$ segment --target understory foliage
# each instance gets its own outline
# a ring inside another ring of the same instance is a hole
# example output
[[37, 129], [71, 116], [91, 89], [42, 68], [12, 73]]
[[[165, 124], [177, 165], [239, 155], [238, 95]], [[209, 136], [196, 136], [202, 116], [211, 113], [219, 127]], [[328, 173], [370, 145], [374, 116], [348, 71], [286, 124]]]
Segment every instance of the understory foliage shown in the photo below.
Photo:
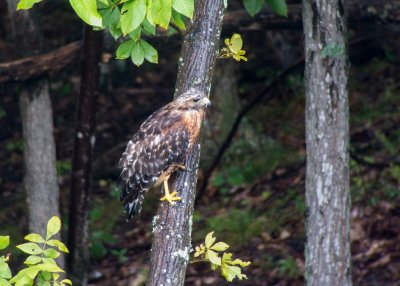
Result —
[[[29, 255], [23, 263], [27, 266], [13, 276], [8, 263], [10, 259], [10, 254], [0, 256], [0, 286], [7, 286], [11, 285], [20, 286], [48, 286], [52, 285], [57, 286], [61, 286], [72, 285], [71, 280], [67, 279], [60, 280], [60, 273], [65, 271], [59, 267], [55, 259], [61, 255], [60, 251], [68, 253], [68, 250], [64, 243], [58, 240], [53, 238], [61, 229], [61, 221], [57, 216], [53, 216], [48, 222], [47, 227], [46, 238], [44, 238], [40, 235], [35, 233], [28, 234], [25, 238], [28, 242], [17, 246], [16, 247], [24, 253]], [[0, 236], [0, 251], [6, 248], [10, 245], [10, 240], [9, 236]]]
[[238, 278], [240, 280], [247, 279], [247, 276], [240, 271], [242, 271], [241, 267], [246, 267], [252, 263], [248, 261], [243, 261], [239, 259], [232, 260], [233, 253], [223, 252], [228, 249], [229, 245], [224, 242], [215, 242], [217, 238], [213, 236], [214, 232], [207, 233], [205, 240], [203, 245], [203, 243], [195, 247], [194, 257], [199, 259], [192, 260], [192, 263], [203, 261], [209, 261], [212, 269], [214, 271], [220, 268], [221, 274], [227, 281], [232, 282], [234, 278]]

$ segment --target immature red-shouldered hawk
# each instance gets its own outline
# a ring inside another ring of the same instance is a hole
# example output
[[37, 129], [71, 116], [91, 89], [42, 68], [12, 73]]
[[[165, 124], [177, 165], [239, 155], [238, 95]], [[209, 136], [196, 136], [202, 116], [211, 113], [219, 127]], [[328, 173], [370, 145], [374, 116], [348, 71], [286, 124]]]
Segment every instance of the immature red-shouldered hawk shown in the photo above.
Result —
[[154, 186], [158, 186], [164, 183], [165, 196], [160, 200], [166, 200], [172, 205], [181, 198], [176, 196], [177, 192], [169, 193], [168, 180], [172, 173], [180, 168], [184, 168], [184, 161], [189, 151], [197, 140], [200, 133], [201, 125], [205, 112], [205, 108], [211, 104], [206, 95], [193, 88], [178, 96], [175, 100], [159, 109], [155, 112], [143, 122], [139, 129], [128, 143], [127, 147], [119, 162], [119, 166], [122, 170], [121, 174], [122, 186], [121, 194], [120, 198], [123, 203], [127, 218], [132, 218], [134, 214], [140, 212], [145, 192]]

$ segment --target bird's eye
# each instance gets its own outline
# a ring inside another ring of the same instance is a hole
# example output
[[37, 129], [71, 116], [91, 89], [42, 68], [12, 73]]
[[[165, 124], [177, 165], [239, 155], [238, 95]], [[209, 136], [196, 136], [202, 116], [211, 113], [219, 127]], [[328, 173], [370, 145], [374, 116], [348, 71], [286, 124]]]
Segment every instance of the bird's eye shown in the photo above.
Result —
[[192, 100], [195, 102], [197, 102], [202, 98], [200, 97], [196, 97]]

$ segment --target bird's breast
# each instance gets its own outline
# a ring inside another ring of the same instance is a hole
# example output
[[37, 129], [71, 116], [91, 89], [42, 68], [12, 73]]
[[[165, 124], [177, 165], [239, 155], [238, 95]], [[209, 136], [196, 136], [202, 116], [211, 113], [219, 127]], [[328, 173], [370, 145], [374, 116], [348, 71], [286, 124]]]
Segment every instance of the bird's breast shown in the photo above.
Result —
[[204, 117], [204, 111], [191, 110], [184, 113], [183, 116], [182, 121], [185, 126], [189, 131], [190, 132], [189, 149], [190, 149], [197, 140], [200, 134], [202, 121]]

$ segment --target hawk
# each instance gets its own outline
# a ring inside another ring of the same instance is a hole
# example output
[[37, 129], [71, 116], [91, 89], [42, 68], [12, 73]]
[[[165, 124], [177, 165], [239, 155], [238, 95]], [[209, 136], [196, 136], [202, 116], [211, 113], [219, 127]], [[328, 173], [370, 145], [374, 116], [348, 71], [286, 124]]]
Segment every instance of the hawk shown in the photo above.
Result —
[[128, 219], [132, 218], [135, 213], [140, 213], [141, 207], [145, 194], [150, 188], [159, 186], [163, 183], [165, 195], [160, 201], [167, 201], [172, 205], [181, 198], [177, 196], [177, 191], [170, 193], [168, 185], [168, 180], [173, 173], [179, 169], [184, 169], [184, 162], [188, 153], [196, 142], [199, 136], [201, 128], [201, 124], [205, 114], [205, 109], [210, 105], [210, 101], [204, 93], [193, 88], [180, 95], [173, 101], [156, 111], [145, 120], [129, 142], [119, 162], [119, 168], [122, 169], [121, 174], [122, 187], [120, 199], [123, 203], [127, 218]]

